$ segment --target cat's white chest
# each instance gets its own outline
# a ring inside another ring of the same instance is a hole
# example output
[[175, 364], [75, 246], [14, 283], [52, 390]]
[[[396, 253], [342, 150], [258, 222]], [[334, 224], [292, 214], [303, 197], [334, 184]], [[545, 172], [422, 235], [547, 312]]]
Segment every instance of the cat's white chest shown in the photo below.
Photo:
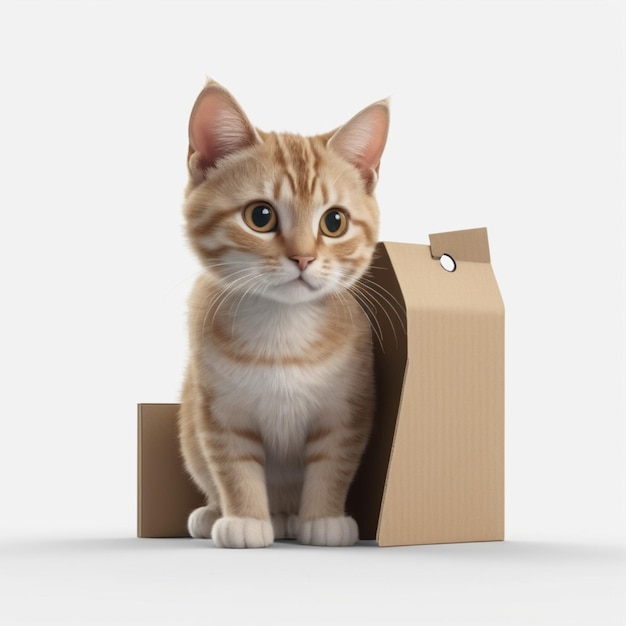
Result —
[[317, 419], [332, 392], [332, 387], [336, 382], [342, 359], [341, 351], [322, 350], [324, 330], [313, 309], [286, 310], [282, 307], [259, 308], [240, 311], [232, 342], [225, 346], [207, 344], [205, 352], [205, 359], [212, 372], [212, 388], [216, 412], [231, 424], [243, 427], [252, 425], [260, 430], [267, 444], [274, 448], [286, 450], [302, 446], [312, 422]]
[[313, 419], [316, 420], [329, 390], [330, 379], [322, 366], [306, 367], [295, 365], [236, 364], [223, 362], [214, 370], [215, 408], [231, 425], [246, 428], [253, 427], [259, 429], [266, 443], [277, 449], [289, 449], [302, 446]]

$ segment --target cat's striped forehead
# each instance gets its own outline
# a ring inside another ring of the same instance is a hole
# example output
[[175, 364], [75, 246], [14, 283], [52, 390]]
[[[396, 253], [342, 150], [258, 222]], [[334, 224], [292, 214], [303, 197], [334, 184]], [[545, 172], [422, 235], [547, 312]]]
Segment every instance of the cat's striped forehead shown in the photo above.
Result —
[[[359, 186], [359, 181], [353, 169], [347, 166], [326, 148], [324, 136], [304, 137], [297, 135], [282, 133], [262, 133], [264, 148], [273, 166], [266, 191], [274, 200], [290, 205], [295, 211], [305, 211], [348, 201], [347, 196]], [[343, 184], [337, 184], [341, 178]]]

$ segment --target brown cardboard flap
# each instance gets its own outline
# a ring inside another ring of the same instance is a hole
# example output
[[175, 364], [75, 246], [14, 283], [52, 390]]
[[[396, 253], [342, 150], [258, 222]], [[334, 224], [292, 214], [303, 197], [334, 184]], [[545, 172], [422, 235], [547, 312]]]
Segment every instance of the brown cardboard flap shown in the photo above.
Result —
[[465, 261], [486, 263], [490, 263], [490, 256], [487, 232], [486, 228], [472, 229], [433, 234], [429, 235], [430, 244], [432, 257], [439, 259], [442, 255], [446, 254], [450, 256], [456, 261]]
[[386, 479], [377, 536], [380, 546], [476, 541], [502, 540], [504, 532], [504, 309], [490, 263], [462, 260], [467, 257], [487, 259], [486, 229], [448, 234], [440, 239], [447, 247], [436, 251], [451, 254], [457, 262], [457, 272], [446, 272], [427, 246], [389, 243], [385, 246], [407, 306], [407, 367]]

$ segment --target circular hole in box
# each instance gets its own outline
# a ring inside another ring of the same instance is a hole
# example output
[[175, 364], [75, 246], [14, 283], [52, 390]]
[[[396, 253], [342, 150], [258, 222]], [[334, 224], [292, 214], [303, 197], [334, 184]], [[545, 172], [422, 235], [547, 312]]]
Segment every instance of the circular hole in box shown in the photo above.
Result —
[[440, 258], [440, 262], [441, 266], [445, 271], [450, 272], [454, 272], [456, 269], [456, 262], [451, 256], [447, 254], [443, 254]]

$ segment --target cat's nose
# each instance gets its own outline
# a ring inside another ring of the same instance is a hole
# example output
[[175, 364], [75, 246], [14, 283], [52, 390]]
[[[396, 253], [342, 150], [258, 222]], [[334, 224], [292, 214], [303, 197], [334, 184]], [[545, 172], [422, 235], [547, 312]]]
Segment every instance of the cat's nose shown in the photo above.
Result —
[[316, 257], [294, 255], [289, 258], [294, 261], [298, 264], [300, 271], [304, 271], [308, 265], [310, 263], [315, 260]]

